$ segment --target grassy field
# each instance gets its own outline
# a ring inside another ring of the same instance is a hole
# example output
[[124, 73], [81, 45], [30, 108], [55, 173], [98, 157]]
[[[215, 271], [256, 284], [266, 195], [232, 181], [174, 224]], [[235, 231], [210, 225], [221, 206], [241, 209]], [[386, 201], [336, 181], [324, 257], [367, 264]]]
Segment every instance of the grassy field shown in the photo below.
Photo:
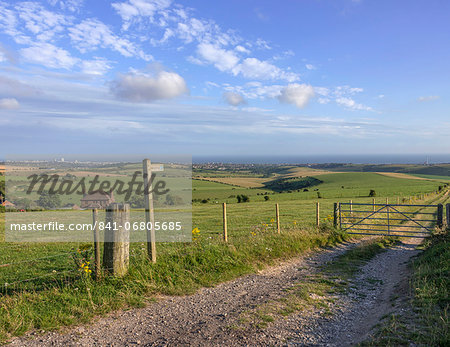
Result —
[[[132, 244], [130, 273], [124, 279], [106, 278], [100, 282], [91, 280], [81, 263], [92, 262], [91, 244], [16, 244], [3, 242], [4, 214], [0, 214], [0, 284], [2, 304], [0, 308], [0, 341], [33, 329], [54, 329], [60, 326], [90, 321], [92, 317], [119, 308], [144, 305], [155, 293], [174, 294], [190, 293], [203, 286], [209, 286], [259, 269], [280, 260], [292, 257], [312, 248], [334, 244], [347, 237], [332, 228], [332, 215], [333, 203], [339, 201], [372, 202], [368, 196], [370, 189], [376, 190], [376, 202], [384, 202], [387, 196], [392, 201], [423, 197], [426, 202], [436, 198], [436, 191], [440, 183], [436, 181], [407, 179], [363, 172], [359, 173], [322, 173], [316, 177], [324, 183], [303, 190], [277, 193], [264, 189], [239, 187], [226, 184], [201, 180], [193, 180], [193, 227], [199, 230], [193, 243], [173, 244], [158, 244], [158, 264], [148, 264], [145, 255], [145, 245], [140, 243]], [[221, 202], [228, 202], [228, 222], [229, 244], [221, 242], [222, 223]], [[275, 202], [280, 204], [281, 235], [275, 234]], [[321, 229], [315, 226], [315, 201], [321, 202]], [[249, 195], [249, 203], [237, 203], [237, 194]], [[280, 175], [290, 174], [290, 170], [283, 170]]]
[[450, 162], [445, 164], [422, 165], [416, 164], [317, 164], [312, 166], [313, 168], [325, 170], [344, 172], [393, 172], [424, 175], [439, 176], [450, 176]]

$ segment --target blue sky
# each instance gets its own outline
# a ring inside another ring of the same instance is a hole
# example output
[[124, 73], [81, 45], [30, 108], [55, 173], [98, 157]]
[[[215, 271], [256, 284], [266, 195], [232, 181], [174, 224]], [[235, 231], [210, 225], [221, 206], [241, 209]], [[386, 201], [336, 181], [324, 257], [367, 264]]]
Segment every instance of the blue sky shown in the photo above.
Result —
[[187, 153], [195, 155], [296, 155], [386, 153], [450, 153], [449, 81], [450, 73], [450, 1], [378, 1], [360, 0], [236, 1], [104, 0], [88, 1], [76, 0], [0, 1], [0, 130], [2, 141], [0, 156], [16, 153]]

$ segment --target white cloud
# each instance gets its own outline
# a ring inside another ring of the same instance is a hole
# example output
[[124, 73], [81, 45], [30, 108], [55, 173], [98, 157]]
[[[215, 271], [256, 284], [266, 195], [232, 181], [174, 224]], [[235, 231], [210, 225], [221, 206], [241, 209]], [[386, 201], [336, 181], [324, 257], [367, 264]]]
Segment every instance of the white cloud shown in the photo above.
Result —
[[64, 10], [67, 10], [71, 12], [79, 12], [81, 8], [84, 4], [84, 0], [48, 0], [49, 3], [54, 6], [58, 4], [60, 8]]
[[153, 17], [155, 13], [161, 10], [168, 8], [171, 4], [171, 0], [130, 0], [123, 2], [117, 2], [112, 4], [112, 6], [122, 18], [124, 22], [123, 27], [126, 31], [134, 20], [139, 20], [139, 17]]
[[291, 50], [286, 50], [279, 54], [276, 55], [271, 59], [275, 61], [282, 60], [295, 56], [295, 53]]
[[292, 104], [299, 108], [303, 108], [307, 105], [309, 101], [315, 94], [314, 89], [311, 85], [303, 84], [290, 84], [282, 90], [280, 95], [278, 98], [280, 102]]
[[422, 96], [418, 98], [418, 101], [421, 102], [432, 101], [437, 100], [441, 97], [440, 96], [434, 95], [430, 96]]
[[268, 44], [268, 42], [260, 38], [258, 38], [255, 43], [256, 47], [260, 49], [264, 49], [269, 50], [273, 48]]
[[299, 75], [291, 72], [287, 72], [266, 61], [262, 61], [256, 58], [246, 58], [241, 63], [239, 58], [234, 51], [225, 49], [217, 45], [208, 43], [200, 43], [197, 48], [197, 53], [200, 59], [200, 60], [190, 57], [189, 60], [194, 63], [206, 62], [215, 66], [219, 70], [223, 72], [229, 72], [236, 76], [240, 74], [244, 77], [249, 79], [266, 80], [285, 80], [289, 82], [293, 82], [299, 80]]
[[19, 29], [17, 29], [18, 24], [18, 20], [15, 12], [5, 7], [5, 4], [0, 2], [0, 27], [6, 34], [11, 36], [16, 43], [21, 44], [27, 43], [31, 42], [30, 38], [22, 33]]
[[372, 111], [374, 110], [370, 107], [360, 104], [356, 103], [353, 99], [346, 97], [336, 98], [336, 103], [349, 109], [356, 110], [361, 110]]
[[200, 57], [207, 62], [212, 64], [221, 71], [231, 71], [236, 65], [240, 61], [233, 51], [223, 49], [215, 45], [206, 43], [202, 43], [198, 45], [197, 52]]
[[235, 50], [241, 53], [249, 54], [251, 52], [248, 49], [240, 45], [239, 45], [235, 47]]
[[314, 70], [317, 68], [313, 65], [311, 64], [307, 64], [305, 65], [306, 69], [310, 70]]
[[334, 93], [336, 97], [338, 97], [350, 95], [354, 95], [354, 94], [363, 92], [364, 90], [363, 88], [351, 87], [346, 85], [344, 86], [339, 86], [335, 88]]
[[30, 62], [42, 65], [48, 67], [52, 68], [56, 68], [71, 69], [74, 65], [78, 63], [79, 59], [71, 56], [69, 52], [63, 49], [57, 47], [49, 43], [37, 43], [30, 47], [24, 48], [20, 50], [22, 57], [26, 60]]
[[236, 75], [240, 73], [246, 78], [253, 79], [258, 79], [265, 80], [269, 79], [274, 80], [285, 80], [289, 82], [293, 82], [299, 80], [299, 75], [291, 72], [287, 72], [270, 63], [266, 61], [262, 61], [256, 58], [246, 58], [242, 63], [238, 65], [233, 69], [233, 73]]
[[109, 64], [108, 60], [101, 58], [97, 58], [94, 60], [87, 60], [82, 62], [82, 72], [87, 74], [96, 75], [102, 75], [106, 73], [107, 71], [111, 69], [111, 67]]
[[315, 93], [319, 94], [320, 95], [325, 97], [329, 95], [330, 93], [330, 92], [329, 88], [323, 87], [314, 87]]
[[146, 54], [136, 47], [132, 42], [114, 35], [108, 26], [96, 19], [87, 19], [69, 29], [69, 35], [72, 41], [79, 50], [83, 53], [90, 50], [95, 50], [99, 48], [110, 48], [118, 52], [125, 57], [137, 56], [147, 61], [152, 60], [151, 56]]
[[120, 75], [118, 79], [111, 84], [111, 91], [118, 97], [126, 100], [140, 102], [149, 102], [162, 99], [170, 99], [189, 92], [185, 81], [180, 75], [172, 72], [160, 71], [154, 76], [143, 74], [129, 73], [131, 74]]
[[20, 105], [18, 101], [14, 98], [4, 98], [0, 99], [0, 109], [16, 109], [20, 107]]
[[39, 4], [30, 2], [25, 2], [17, 5], [16, 8], [18, 15], [24, 22], [24, 27], [33, 34], [36, 40], [45, 42], [50, 41], [58, 34], [65, 30], [65, 26], [71, 22], [64, 16], [47, 10]]
[[225, 92], [223, 95], [224, 98], [227, 103], [233, 106], [237, 106], [246, 104], [246, 101], [241, 94], [233, 92]]

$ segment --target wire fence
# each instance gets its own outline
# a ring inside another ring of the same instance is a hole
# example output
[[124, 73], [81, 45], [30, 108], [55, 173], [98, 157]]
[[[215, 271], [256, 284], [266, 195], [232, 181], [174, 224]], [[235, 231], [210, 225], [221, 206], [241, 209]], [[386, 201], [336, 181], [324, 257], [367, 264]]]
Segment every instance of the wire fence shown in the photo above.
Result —
[[[36, 245], [0, 243], [0, 296], [23, 291], [39, 291], [57, 287], [66, 287], [92, 274], [94, 261], [93, 244], [41, 245]], [[239, 242], [252, 237], [277, 232], [277, 225], [275, 204], [271, 203], [256, 204], [248, 203], [228, 204], [227, 215], [228, 232], [231, 242]], [[306, 228], [316, 228], [320, 224], [333, 225], [333, 205], [335, 201], [323, 199], [320, 203], [320, 213], [315, 202], [286, 201], [279, 204], [279, 221], [282, 232], [288, 230], [302, 230]], [[197, 209], [194, 220], [193, 226], [201, 231], [199, 235], [193, 235], [194, 239], [198, 237], [216, 242], [222, 241], [223, 223], [221, 206], [217, 205], [216, 213], [212, 214], [210, 209]], [[130, 261], [132, 265], [146, 259], [146, 245], [142, 243], [130, 244]], [[443, 193], [421, 197], [430, 203], [442, 198]], [[419, 198], [402, 197], [401, 202], [420, 201]], [[42, 256], [30, 257], [33, 253], [48, 253]], [[450, 199], [450, 195], [446, 195], [446, 200]]]

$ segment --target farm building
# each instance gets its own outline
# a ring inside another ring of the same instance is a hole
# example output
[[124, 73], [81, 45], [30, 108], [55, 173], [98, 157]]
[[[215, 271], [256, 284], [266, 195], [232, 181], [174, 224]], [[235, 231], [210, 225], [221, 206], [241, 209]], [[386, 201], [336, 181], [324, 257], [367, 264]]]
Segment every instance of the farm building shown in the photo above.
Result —
[[109, 205], [115, 201], [114, 198], [113, 192], [107, 192], [97, 191], [90, 194], [87, 194], [82, 197], [80, 207], [86, 209], [98, 208], [102, 209], [107, 207]]

